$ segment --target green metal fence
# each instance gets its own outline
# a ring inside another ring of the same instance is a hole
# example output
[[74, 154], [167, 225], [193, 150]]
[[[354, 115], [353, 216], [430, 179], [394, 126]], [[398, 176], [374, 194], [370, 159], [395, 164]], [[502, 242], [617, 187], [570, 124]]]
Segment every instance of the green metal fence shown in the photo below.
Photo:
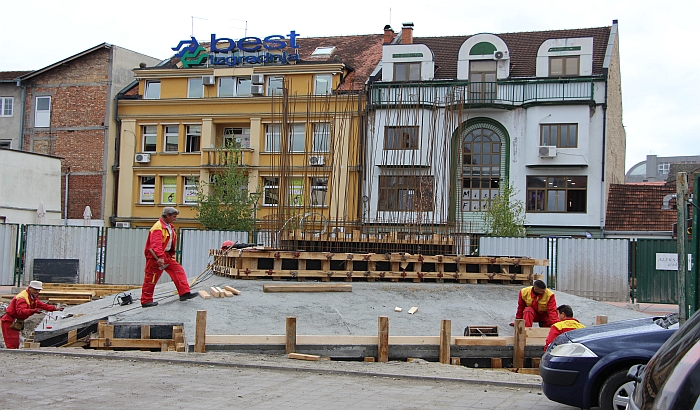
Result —
[[661, 258], [663, 254], [677, 254], [677, 241], [672, 239], [638, 239], [631, 248], [633, 264], [631, 268], [631, 280], [633, 285], [636, 278], [636, 296], [637, 302], [646, 303], [678, 304], [678, 270], [657, 270], [657, 257]]

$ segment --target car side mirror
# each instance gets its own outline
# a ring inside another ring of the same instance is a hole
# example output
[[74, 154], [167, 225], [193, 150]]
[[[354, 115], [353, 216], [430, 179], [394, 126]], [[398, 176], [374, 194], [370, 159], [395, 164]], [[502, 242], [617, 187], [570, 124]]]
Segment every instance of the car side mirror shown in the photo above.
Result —
[[643, 380], [641, 376], [646, 366], [644, 365], [633, 365], [629, 370], [627, 374], [627, 378], [636, 382], [639, 383]]

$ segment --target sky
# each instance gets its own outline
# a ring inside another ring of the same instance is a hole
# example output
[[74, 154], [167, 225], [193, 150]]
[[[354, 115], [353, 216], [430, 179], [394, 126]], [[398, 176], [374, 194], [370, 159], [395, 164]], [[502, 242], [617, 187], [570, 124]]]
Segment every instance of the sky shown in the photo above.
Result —
[[245, 2], [210, 0], [202, 3], [178, 0], [152, 0], [109, 2], [90, 0], [8, 0], [3, 3], [0, 34], [0, 71], [31, 70], [39, 69], [105, 42], [161, 59], [169, 58], [173, 53], [171, 48], [192, 35], [199, 39], [209, 39], [211, 34], [236, 39], [246, 36], [263, 37], [274, 34], [287, 35], [292, 29], [302, 37], [310, 37], [381, 33], [388, 23], [398, 32], [404, 22], [414, 22], [414, 37], [422, 37], [567, 29], [609, 26], [615, 18], [619, 23], [623, 108], [623, 121], [627, 135], [626, 169], [645, 159], [649, 153], [661, 156], [700, 155], [700, 82], [696, 78], [700, 60], [697, 43], [700, 38], [700, 2], [691, 0], [659, 1], [637, 0], [588, 0], [584, 1], [508, 0], [482, 2], [459, 0], [403, 1], [361, 0], [338, 2], [303, 1], [297, 2], [276, 0]]

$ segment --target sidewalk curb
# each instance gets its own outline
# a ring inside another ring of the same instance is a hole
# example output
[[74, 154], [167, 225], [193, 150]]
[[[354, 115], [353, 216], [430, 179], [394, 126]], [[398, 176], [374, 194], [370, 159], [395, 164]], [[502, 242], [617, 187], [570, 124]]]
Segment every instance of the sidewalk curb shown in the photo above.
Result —
[[210, 362], [193, 359], [181, 359], [134, 356], [127, 354], [117, 356], [113, 354], [108, 355], [62, 351], [52, 351], [36, 349], [1, 349], [0, 353], [9, 354], [30, 354], [77, 357], [113, 360], [130, 360], [157, 363], [161, 362], [196, 365], [267, 370], [301, 372], [309, 372], [340, 375], [393, 378], [401, 378], [417, 380], [452, 382], [480, 385], [490, 385], [515, 388], [536, 389], [541, 389], [541, 385], [537, 383], [515, 382], [492, 380], [415, 375], [358, 371], [354, 370], [309, 368], [280, 366], [261, 364], [255, 364], [235, 362]]

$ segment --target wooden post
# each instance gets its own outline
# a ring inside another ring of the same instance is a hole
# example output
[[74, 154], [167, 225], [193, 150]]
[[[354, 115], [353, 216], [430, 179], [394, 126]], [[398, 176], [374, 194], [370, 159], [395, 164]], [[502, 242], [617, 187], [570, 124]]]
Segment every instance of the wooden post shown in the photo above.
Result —
[[148, 325], [142, 325], [141, 328], [141, 339], [150, 339], [150, 326]]
[[445, 364], [450, 364], [450, 358], [451, 330], [451, 320], [442, 320], [440, 330], [440, 346], [439, 359], [440, 363]]
[[286, 333], [285, 354], [296, 353], [296, 317], [286, 317]]
[[387, 316], [380, 316], [378, 319], [378, 362], [388, 362], [388, 350], [389, 322]]
[[515, 319], [514, 330], [513, 363], [513, 368], [523, 368], [524, 366], [525, 335], [525, 328], [523, 319]]
[[607, 324], [608, 322], [608, 317], [605, 315], [599, 315], [597, 316], [596, 317], [596, 325]]
[[205, 353], [206, 349], [205, 350], [206, 327], [206, 321], [207, 311], [203, 310], [198, 310], [196, 317], [195, 342], [194, 351], [197, 353]]

